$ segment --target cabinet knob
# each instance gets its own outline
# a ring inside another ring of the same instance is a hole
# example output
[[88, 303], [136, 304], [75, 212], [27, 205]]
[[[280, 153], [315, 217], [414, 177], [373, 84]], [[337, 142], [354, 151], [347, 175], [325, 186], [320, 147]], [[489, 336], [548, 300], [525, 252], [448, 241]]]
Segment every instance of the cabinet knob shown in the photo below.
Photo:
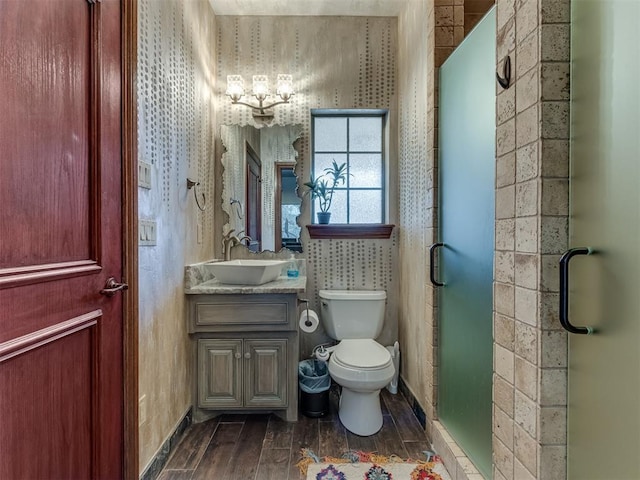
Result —
[[244, 355], [244, 356], [246, 359], [250, 359], [251, 358], [251, 354], [248, 352], [247, 351]]
[[240, 359], [242, 356], [240, 352], [236, 352], [235, 354], [235, 358], [238, 359]]

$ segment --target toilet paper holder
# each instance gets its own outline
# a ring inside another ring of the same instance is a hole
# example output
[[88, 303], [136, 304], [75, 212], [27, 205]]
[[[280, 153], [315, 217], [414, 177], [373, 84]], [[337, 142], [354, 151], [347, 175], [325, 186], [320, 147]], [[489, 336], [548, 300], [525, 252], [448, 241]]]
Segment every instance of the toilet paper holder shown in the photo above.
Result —
[[298, 299], [298, 305], [303, 304], [304, 302], [307, 314], [307, 315], [305, 323], [306, 326], [309, 327], [313, 324], [312, 323], [309, 319], [309, 300], [307, 299]]

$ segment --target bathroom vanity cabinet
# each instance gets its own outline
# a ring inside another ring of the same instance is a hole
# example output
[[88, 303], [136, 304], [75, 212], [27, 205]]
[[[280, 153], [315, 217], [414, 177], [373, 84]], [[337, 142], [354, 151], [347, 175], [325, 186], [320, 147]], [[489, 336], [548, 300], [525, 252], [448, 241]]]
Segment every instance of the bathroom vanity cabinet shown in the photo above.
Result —
[[[189, 302], [189, 332], [192, 343], [194, 374], [194, 421], [200, 421], [223, 412], [257, 412], [272, 411], [288, 421], [297, 421], [298, 404], [297, 369], [299, 350], [297, 315], [297, 294], [286, 293], [239, 293], [195, 294], [187, 295]], [[252, 292], [260, 289], [254, 287], [248, 290]]]

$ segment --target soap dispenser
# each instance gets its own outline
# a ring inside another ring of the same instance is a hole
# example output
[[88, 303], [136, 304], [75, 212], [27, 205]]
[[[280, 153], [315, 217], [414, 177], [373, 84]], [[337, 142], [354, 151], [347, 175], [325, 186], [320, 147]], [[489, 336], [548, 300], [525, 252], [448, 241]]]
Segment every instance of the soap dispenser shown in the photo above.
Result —
[[296, 259], [295, 258], [294, 254], [291, 254], [287, 268], [287, 276], [290, 278], [297, 278], [299, 275], [298, 264]]

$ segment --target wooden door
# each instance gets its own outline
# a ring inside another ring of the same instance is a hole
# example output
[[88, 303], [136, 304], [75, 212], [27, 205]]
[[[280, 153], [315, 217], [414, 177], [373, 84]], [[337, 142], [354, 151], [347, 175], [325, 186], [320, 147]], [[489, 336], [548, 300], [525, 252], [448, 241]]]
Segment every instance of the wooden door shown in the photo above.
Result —
[[570, 261], [569, 321], [575, 326], [592, 327], [593, 334], [569, 334], [568, 413], [568, 477], [572, 480], [603, 479], [640, 479], [640, 299], [638, 295], [640, 280], [640, 128], [640, 31], [640, 2], [625, 0], [582, 0], [572, 3], [570, 222], [570, 247], [592, 247], [593, 255], [575, 257]]
[[0, 1], [0, 423], [0, 478], [13, 480], [23, 478], [123, 478], [123, 355], [122, 292], [109, 297], [100, 293], [110, 276], [121, 281], [122, 267], [121, 32], [121, 6], [119, 0]]

